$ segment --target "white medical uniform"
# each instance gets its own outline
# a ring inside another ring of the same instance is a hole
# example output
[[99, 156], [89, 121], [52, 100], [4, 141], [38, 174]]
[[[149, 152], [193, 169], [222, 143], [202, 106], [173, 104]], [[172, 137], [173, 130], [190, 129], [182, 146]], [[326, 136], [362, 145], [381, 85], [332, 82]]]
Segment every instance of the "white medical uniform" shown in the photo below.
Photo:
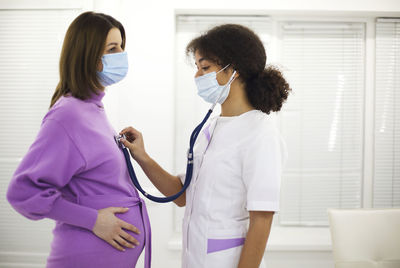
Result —
[[[186, 192], [186, 207], [183, 222], [183, 245], [182, 268], [236, 268], [238, 264], [245, 237], [247, 233], [249, 221], [249, 211], [278, 211], [281, 173], [282, 167], [286, 154], [285, 146], [272, 116], [255, 110], [233, 117], [217, 117], [210, 120], [210, 124], [204, 128], [198, 138], [194, 151], [194, 167], [192, 181]], [[184, 174], [179, 177], [184, 183]], [[263, 262], [260, 267], [264, 267]]]

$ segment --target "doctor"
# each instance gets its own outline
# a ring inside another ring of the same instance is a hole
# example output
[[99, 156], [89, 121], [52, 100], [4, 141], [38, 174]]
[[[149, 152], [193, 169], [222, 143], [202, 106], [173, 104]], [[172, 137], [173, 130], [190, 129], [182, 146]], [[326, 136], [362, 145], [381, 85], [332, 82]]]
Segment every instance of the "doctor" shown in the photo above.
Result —
[[[186, 206], [183, 224], [183, 245], [182, 268], [242, 268], [263, 267], [263, 255], [269, 235], [274, 212], [279, 210], [279, 197], [282, 166], [286, 154], [284, 144], [270, 112], [276, 112], [280, 110], [291, 89], [279, 71], [272, 67], [266, 68], [266, 55], [264, 47], [258, 36], [248, 28], [238, 25], [229, 24], [216, 27], [191, 41], [187, 47], [187, 54], [194, 56], [197, 71], [195, 77], [198, 93], [205, 101], [212, 103], [218, 101], [221, 105], [221, 115], [212, 119], [199, 136], [194, 153], [194, 170], [191, 184], [184, 194], [174, 202], [179, 206]], [[141, 133], [129, 126], [120, 133], [127, 135], [127, 140], [121, 140], [130, 150], [132, 156], [138, 163], [155, 186], [165, 195], [172, 195], [181, 190], [185, 175], [174, 176], [166, 172], [146, 153]]]

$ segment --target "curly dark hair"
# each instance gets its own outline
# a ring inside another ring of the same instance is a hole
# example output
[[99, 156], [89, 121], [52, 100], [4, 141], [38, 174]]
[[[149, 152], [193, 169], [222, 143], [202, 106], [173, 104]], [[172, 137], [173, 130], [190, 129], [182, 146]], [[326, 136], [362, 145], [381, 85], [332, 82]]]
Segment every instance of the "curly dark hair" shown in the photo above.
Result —
[[278, 68], [272, 66], [266, 67], [266, 54], [265, 49], [259, 37], [250, 29], [241, 25], [233, 24], [224, 24], [211, 29], [202, 35], [194, 39], [187, 45], [186, 50], [187, 56], [194, 55], [196, 51], [205, 58], [221, 66], [229, 65], [239, 73], [239, 79], [244, 82], [247, 96], [251, 105], [256, 109], [268, 114], [272, 111], [276, 112], [280, 110], [283, 103], [287, 98], [291, 89]]

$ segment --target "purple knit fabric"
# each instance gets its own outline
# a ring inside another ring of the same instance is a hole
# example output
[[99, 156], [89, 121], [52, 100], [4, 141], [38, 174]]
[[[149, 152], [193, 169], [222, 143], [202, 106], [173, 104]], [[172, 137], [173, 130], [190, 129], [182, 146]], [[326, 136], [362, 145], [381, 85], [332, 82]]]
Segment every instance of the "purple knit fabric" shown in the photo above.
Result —
[[[85, 101], [69, 96], [61, 97], [45, 116], [38, 135], [15, 172], [8, 189], [7, 198], [10, 203], [19, 213], [32, 220], [38, 220], [44, 218], [50, 218], [56, 221], [50, 255], [46, 266], [59, 268], [68, 267], [96, 267], [100, 268], [107, 267], [119, 268], [126, 267], [135, 267], [138, 258], [146, 243], [146, 267], [150, 267], [150, 226], [145, 205], [130, 180], [123, 154], [118, 147], [114, 140], [115, 132], [109, 123], [103, 108], [102, 100], [104, 93], [102, 92]], [[97, 210], [111, 206], [116, 207], [130, 207], [129, 211], [123, 214], [116, 214], [116, 216], [138, 227], [142, 231], [140, 235], [131, 233], [141, 244], [135, 248], [120, 252], [104, 241], [99, 238], [91, 231], [97, 219]]]

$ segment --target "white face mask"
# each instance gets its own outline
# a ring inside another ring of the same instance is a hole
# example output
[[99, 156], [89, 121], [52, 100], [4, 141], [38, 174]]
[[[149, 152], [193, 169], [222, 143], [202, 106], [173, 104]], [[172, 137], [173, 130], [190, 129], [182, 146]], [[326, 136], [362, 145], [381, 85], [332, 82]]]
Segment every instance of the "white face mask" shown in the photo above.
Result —
[[230, 90], [230, 86], [234, 79], [234, 75], [237, 73], [234, 71], [227, 84], [220, 86], [216, 78], [217, 73], [221, 72], [229, 66], [229, 64], [217, 72], [211, 72], [201, 76], [195, 78], [195, 82], [198, 90], [198, 95], [204, 99], [207, 102], [215, 104], [217, 102], [221, 104], [225, 101], [229, 94]]

